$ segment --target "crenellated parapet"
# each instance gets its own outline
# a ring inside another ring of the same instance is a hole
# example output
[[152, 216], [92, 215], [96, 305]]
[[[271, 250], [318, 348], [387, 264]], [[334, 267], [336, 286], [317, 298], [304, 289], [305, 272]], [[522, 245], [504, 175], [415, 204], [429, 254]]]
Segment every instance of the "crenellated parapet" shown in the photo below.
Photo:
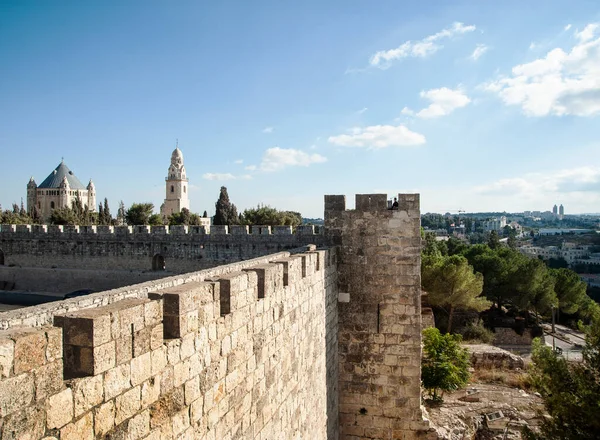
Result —
[[166, 225], [150, 226], [146, 225], [128, 226], [106, 226], [48, 225], [2, 224], [0, 228], [0, 237], [7, 239], [13, 238], [18, 239], [37, 238], [41, 239], [50, 238], [72, 237], [84, 239], [88, 238], [111, 237], [120, 238], [124, 237], [139, 238], [145, 238], [149, 236], [160, 237], [188, 237], [208, 235], [259, 236], [284, 236], [291, 235], [308, 236], [323, 235], [322, 228], [312, 225], [302, 225], [292, 229], [292, 226], [238, 225], [229, 226], [225, 225], [201, 226], [176, 225], [170, 226]]
[[[133, 226], [13, 225], [0, 225], [0, 250], [4, 254], [5, 265], [83, 269], [94, 267], [109, 270], [119, 269], [134, 270], [156, 270], [165, 267], [170, 271], [182, 273], [236, 261], [249, 259], [310, 244], [326, 245], [322, 227], [308, 226], [299, 226], [294, 229], [290, 226], [240, 225], [188, 226], [184, 225], [168, 226], [164, 225], [156, 226], [139, 225]], [[161, 262], [154, 261], [157, 257]]]

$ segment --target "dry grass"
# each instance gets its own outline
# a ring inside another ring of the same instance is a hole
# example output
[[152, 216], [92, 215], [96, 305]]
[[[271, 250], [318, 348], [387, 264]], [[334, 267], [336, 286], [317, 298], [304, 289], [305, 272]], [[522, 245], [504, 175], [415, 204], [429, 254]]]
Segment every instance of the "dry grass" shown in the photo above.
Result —
[[532, 387], [531, 381], [529, 375], [526, 371], [490, 368], [492, 369], [476, 369], [471, 376], [471, 382], [476, 382], [490, 384], [500, 384], [515, 388], [519, 388], [525, 390], [530, 390]]

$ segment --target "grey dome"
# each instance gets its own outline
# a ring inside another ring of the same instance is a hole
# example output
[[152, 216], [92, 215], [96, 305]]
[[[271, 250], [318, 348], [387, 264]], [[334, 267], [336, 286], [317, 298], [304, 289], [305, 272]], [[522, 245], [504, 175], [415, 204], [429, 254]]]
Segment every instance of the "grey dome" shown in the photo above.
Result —
[[66, 165], [62, 161], [55, 169], [37, 188], [60, 188], [61, 183], [66, 176], [67, 180], [71, 189], [81, 190], [85, 190], [86, 188]]

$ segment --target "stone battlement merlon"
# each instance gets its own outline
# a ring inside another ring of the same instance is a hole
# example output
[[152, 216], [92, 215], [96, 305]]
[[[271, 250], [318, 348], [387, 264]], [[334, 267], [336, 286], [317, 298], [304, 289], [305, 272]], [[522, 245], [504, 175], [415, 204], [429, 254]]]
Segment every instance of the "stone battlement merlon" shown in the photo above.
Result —
[[0, 236], [6, 236], [18, 238], [22, 236], [31, 237], [78, 236], [86, 237], [111, 236], [119, 237], [138, 236], [186, 236], [209, 235], [250, 235], [254, 236], [309, 235], [322, 235], [322, 228], [311, 225], [296, 226], [295, 231], [292, 226], [240, 225], [213, 225], [209, 227], [201, 226], [176, 225], [170, 226], [163, 225], [155, 226], [142, 225], [130, 226], [105, 226], [49, 225], [5, 224], [0, 226]]

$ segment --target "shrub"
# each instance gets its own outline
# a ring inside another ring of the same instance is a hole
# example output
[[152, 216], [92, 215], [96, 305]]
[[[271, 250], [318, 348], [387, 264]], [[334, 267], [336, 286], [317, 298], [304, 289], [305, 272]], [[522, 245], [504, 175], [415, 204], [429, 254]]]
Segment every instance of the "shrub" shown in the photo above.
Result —
[[442, 335], [437, 328], [428, 328], [423, 331], [423, 348], [424, 354], [422, 362], [422, 383], [433, 401], [442, 401], [444, 392], [449, 391], [453, 391], [466, 385], [469, 379], [469, 359], [467, 350], [460, 346], [461, 336], [448, 334]]
[[489, 343], [493, 341], [494, 337], [494, 333], [490, 330], [484, 327], [483, 323], [480, 320], [476, 323], [472, 323], [462, 328], [459, 332], [462, 336], [464, 341], [474, 342]]

